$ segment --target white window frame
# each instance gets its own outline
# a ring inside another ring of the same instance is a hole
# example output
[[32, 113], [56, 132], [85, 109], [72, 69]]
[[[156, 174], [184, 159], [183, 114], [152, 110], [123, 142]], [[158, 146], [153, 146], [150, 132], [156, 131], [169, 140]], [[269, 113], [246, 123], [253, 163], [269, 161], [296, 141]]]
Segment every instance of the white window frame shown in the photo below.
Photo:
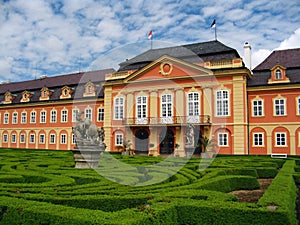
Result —
[[11, 143], [16, 143], [17, 141], [17, 135], [16, 134], [12, 134], [11, 137]]
[[[45, 144], [45, 134], [40, 134], [39, 137], [39, 143], [41, 144]], [[42, 139], [42, 137], [43, 137], [43, 138]]]
[[297, 114], [299, 117], [300, 113], [300, 98], [299, 96], [296, 100], [297, 108]]
[[68, 121], [68, 110], [67, 109], [63, 109], [62, 111], [61, 109], [61, 123], [67, 123]]
[[123, 120], [124, 116], [124, 101], [125, 103], [124, 97], [116, 97], [114, 100], [114, 120]]
[[13, 112], [12, 117], [12, 124], [18, 124], [18, 113], [17, 112]]
[[115, 136], [115, 145], [118, 146], [123, 146], [123, 142], [124, 140], [123, 139], [124, 135], [120, 133], [117, 133]]
[[264, 116], [264, 101], [259, 99], [257, 100], [253, 100], [252, 103], [252, 116], [255, 117], [259, 117]]
[[92, 117], [93, 112], [92, 108], [88, 107], [90, 108], [86, 108], [85, 111], [85, 118], [90, 119], [88, 120], [92, 121], [93, 115]]
[[55, 144], [56, 142], [56, 135], [54, 134], [50, 134], [49, 137], [49, 144]]
[[72, 144], [76, 144], [76, 138], [74, 134], [72, 132]]
[[218, 133], [218, 146], [223, 147], [228, 147], [229, 145], [229, 136], [227, 132], [223, 132], [225, 133]]
[[67, 144], [67, 134], [61, 134], [60, 139], [60, 144]]
[[9, 124], [9, 113], [4, 113], [3, 122], [3, 124]]
[[30, 144], [34, 144], [35, 142], [35, 134], [30, 134], [29, 137], [29, 142]]
[[72, 110], [72, 122], [77, 122], [77, 118], [76, 120], [77, 117], [77, 113], [79, 112], [79, 109], [75, 108], [73, 109]]
[[30, 113], [30, 123], [32, 124], [36, 123], [36, 113], [37, 112], [33, 111]]
[[8, 143], [8, 138], [9, 138], [8, 134], [3, 134], [3, 143]]
[[56, 123], [57, 121], [57, 110], [51, 110], [50, 117], [50, 123]]
[[25, 137], [26, 137], [25, 134], [20, 134], [20, 143], [25, 143], [26, 142]]
[[263, 147], [264, 145], [264, 133], [259, 132], [255, 132], [254, 134], [253, 132], [253, 141], [252, 145], [255, 147]]
[[168, 124], [173, 123], [173, 95], [171, 94], [162, 94], [161, 97], [161, 123]]
[[187, 107], [187, 116], [188, 120], [187, 123], [199, 123], [200, 121], [200, 94], [197, 92], [189, 92], [186, 97]]
[[282, 73], [283, 72], [279, 69], [278, 68], [275, 72], [275, 80], [279, 80], [283, 78]]
[[21, 124], [26, 124], [27, 122], [27, 112], [22, 112], [21, 115]]
[[285, 132], [276, 132], [275, 135], [275, 147], [287, 147], [287, 133]]
[[104, 108], [98, 108], [98, 112], [97, 121], [100, 122], [104, 121]]
[[44, 110], [40, 112], [40, 123], [46, 123], [46, 110], [45, 112]]
[[139, 124], [147, 124], [148, 111], [148, 107], [147, 105], [148, 101], [148, 97], [146, 96], [137, 96], [136, 99], [136, 123]]
[[230, 94], [229, 90], [218, 90], [216, 91], [215, 102], [216, 102], [215, 107], [215, 114], [217, 117], [230, 116]]
[[[280, 98], [282, 99], [274, 99], [273, 103], [274, 105], [274, 116], [285, 116], [286, 114], [286, 99]], [[277, 102], [278, 101], [280, 102]]]

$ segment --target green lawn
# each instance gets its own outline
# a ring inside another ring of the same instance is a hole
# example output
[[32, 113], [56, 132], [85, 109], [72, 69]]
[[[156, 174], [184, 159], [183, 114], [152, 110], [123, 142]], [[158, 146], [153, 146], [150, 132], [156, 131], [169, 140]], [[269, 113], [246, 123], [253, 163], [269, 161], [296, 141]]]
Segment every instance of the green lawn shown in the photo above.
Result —
[[[297, 224], [295, 213], [295, 205], [297, 190], [295, 183], [300, 183], [300, 162], [297, 158], [275, 159], [265, 156], [234, 156], [218, 157], [213, 160], [194, 158], [189, 160], [177, 158], [144, 157], [140, 156], [132, 157], [106, 154], [102, 156], [99, 169], [75, 169], [71, 152], [61, 151], [8, 150], [2, 149], [0, 153], [0, 224], [69, 224], [164, 224], [289, 224]], [[242, 203], [234, 196], [228, 193], [234, 190], [259, 188], [258, 178], [274, 178], [273, 182], [258, 203]], [[275, 211], [267, 209], [269, 205], [277, 207]]]

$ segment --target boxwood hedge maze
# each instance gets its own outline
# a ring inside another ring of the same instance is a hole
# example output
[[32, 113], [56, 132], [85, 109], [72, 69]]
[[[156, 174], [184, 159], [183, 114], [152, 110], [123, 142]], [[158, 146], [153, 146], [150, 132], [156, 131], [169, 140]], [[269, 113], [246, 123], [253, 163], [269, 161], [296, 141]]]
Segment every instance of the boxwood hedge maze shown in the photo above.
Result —
[[[128, 156], [114, 155], [112, 157], [127, 165], [135, 165], [135, 167], [123, 167], [111, 168], [100, 164], [99, 171], [91, 169], [75, 169], [71, 152], [57, 151], [45, 151], [13, 150], [1, 149], [0, 154], [0, 224], [26, 224], [30, 225], [41, 224], [45, 225], [52, 224], [136, 224], [218, 224], [297, 224], [296, 210], [297, 190], [297, 185], [300, 181], [300, 162], [297, 158], [277, 159], [265, 156], [236, 156], [218, 157], [205, 169], [201, 169], [201, 165], [205, 165], [207, 159], [193, 158], [186, 162], [179, 158], [174, 159], [178, 165], [184, 162], [182, 168], [171, 176], [170, 172], [174, 164], [169, 164], [170, 170], [152, 169], [148, 171], [147, 166], [157, 164], [165, 159], [157, 157]], [[235, 190], [250, 190], [259, 188], [258, 178], [273, 178], [272, 182], [263, 195], [257, 202], [253, 203], [240, 202], [236, 196], [230, 193]], [[124, 185], [123, 179], [132, 182], [146, 185]], [[165, 178], [158, 183], [150, 181], [158, 177]], [[111, 155], [107, 153], [100, 156], [108, 159], [108, 166]], [[122, 175], [118, 176], [118, 170], [122, 171]]]

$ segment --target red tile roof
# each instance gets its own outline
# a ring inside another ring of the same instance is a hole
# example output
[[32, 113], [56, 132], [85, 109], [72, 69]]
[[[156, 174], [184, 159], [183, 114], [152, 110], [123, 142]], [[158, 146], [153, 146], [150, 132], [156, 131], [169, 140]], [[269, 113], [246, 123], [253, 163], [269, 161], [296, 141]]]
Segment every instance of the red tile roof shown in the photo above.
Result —
[[255, 68], [254, 67], [254, 71], [263, 70], [269, 70], [274, 67], [274, 66], [279, 64], [280, 65], [286, 68], [295, 68], [300, 67], [300, 48], [295, 48], [297, 49], [278, 50], [274, 51], [260, 64]]

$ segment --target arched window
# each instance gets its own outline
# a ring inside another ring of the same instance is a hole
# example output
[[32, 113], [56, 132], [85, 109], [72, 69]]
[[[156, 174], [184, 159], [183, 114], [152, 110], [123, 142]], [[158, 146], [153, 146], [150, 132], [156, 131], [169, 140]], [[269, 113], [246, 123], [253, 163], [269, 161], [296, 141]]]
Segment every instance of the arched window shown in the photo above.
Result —
[[277, 80], [278, 79], [282, 79], [282, 75], [281, 70], [277, 69], [275, 73], [275, 79]]

